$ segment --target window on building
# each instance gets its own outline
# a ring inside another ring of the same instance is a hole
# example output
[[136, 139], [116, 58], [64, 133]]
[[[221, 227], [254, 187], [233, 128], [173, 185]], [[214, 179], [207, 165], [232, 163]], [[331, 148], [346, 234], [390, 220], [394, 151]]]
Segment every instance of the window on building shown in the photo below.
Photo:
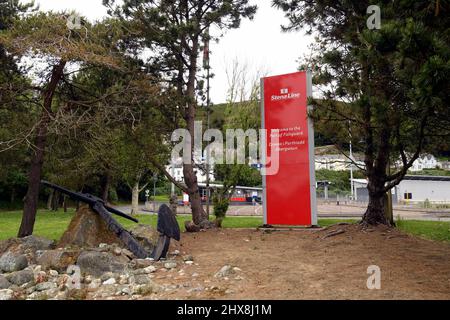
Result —
[[404, 193], [404, 199], [407, 200], [411, 200], [412, 198], [412, 193]]

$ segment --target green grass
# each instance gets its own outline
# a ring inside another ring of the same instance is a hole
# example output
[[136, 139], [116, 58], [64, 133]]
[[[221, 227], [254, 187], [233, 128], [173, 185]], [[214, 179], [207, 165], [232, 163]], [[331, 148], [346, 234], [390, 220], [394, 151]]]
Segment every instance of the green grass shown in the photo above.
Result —
[[397, 228], [407, 233], [424, 238], [434, 240], [442, 241], [446, 241], [450, 242], [450, 222], [434, 221], [405, 220], [397, 220], [396, 222]]
[[[67, 227], [74, 213], [74, 209], [70, 209], [67, 213], [61, 211], [55, 212], [44, 210], [39, 210], [36, 220], [34, 231], [35, 235], [57, 240], [60, 238]], [[410, 234], [433, 240], [444, 241], [450, 242], [450, 222], [425, 221], [403, 220], [398, 220], [397, 225], [399, 229]], [[8, 239], [17, 235], [21, 220], [21, 211], [10, 211], [8, 212], [0, 212], [0, 240]], [[226, 217], [222, 224], [224, 228], [257, 228], [263, 224], [262, 217]], [[157, 215], [138, 215], [137, 217], [141, 223], [156, 226], [157, 220]], [[319, 225], [324, 227], [341, 222], [355, 222], [358, 220], [319, 219]], [[184, 222], [191, 220], [191, 215], [178, 215], [177, 218], [181, 230], [184, 230]], [[126, 228], [134, 227], [135, 223], [120, 217], [116, 217], [119, 222]]]

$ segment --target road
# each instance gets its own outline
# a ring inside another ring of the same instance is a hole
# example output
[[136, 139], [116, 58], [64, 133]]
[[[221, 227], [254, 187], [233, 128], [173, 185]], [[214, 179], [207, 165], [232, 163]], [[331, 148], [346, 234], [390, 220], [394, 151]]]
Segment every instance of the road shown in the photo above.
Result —
[[[366, 207], [362, 204], [342, 204], [338, 205], [335, 203], [322, 203], [318, 202], [318, 218], [333, 218], [338, 219], [351, 218], [358, 219], [364, 214]], [[450, 210], [427, 209], [423, 209], [411, 207], [395, 206], [394, 209], [394, 218], [396, 219], [400, 218], [406, 220], [417, 220], [440, 221], [450, 221]], [[263, 210], [262, 205], [251, 206], [253, 205], [231, 205], [226, 215], [233, 216], [262, 216]], [[140, 213], [145, 214], [153, 214], [153, 204], [150, 204], [146, 209], [144, 205], [140, 205]], [[178, 206], [178, 214], [190, 214], [190, 208], [187, 206]], [[131, 209], [131, 206], [119, 206], [116, 208], [126, 213], [130, 213]], [[155, 209], [159, 209], [159, 204], [157, 204]]]

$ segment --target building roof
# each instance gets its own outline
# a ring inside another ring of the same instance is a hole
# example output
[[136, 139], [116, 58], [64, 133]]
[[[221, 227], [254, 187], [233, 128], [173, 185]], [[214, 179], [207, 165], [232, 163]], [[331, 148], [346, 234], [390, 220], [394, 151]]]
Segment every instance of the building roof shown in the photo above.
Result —
[[[440, 176], [422, 175], [406, 175], [403, 180], [428, 181], [450, 181], [450, 176]], [[352, 179], [355, 184], [365, 185], [368, 183], [368, 179]]]
[[[260, 187], [254, 187], [240, 186], [236, 186], [236, 189], [252, 190], [255, 191], [261, 191], [264, 190]], [[210, 183], [210, 187], [213, 188], [223, 188], [223, 185], [221, 184], [214, 184]], [[206, 187], [206, 183], [198, 183], [198, 186], [201, 187]]]
[[434, 181], [450, 181], [450, 176], [440, 176], [422, 175], [406, 175], [404, 178], [404, 180], [417, 180]]

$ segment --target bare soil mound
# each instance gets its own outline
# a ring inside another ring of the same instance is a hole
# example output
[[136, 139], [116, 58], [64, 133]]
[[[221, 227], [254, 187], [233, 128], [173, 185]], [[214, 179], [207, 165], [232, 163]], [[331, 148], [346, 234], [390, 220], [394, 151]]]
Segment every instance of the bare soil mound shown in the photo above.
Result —
[[[156, 274], [155, 281], [179, 287], [178, 289], [158, 295], [158, 298], [217, 299], [450, 299], [450, 244], [420, 239], [386, 227], [363, 229], [358, 225], [348, 225], [342, 224], [320, 230], [308, 229], [288, 231], [261, 231], [242, 229], [211, 230], [194, 234], [183, 233], [181, 243], [174, 242], [171, 250], [178, 249], [181, 254], [190, 254], [195, 257], [194, 262], [180, 267], [178, 272], [165, 272]], [[381, 270], [381, 290], [369, 290], [366, 285], [368, 277], [367, 268], [371, 265], [378, 265]], [[227, 272], [220, 274], [221, 269]]]

